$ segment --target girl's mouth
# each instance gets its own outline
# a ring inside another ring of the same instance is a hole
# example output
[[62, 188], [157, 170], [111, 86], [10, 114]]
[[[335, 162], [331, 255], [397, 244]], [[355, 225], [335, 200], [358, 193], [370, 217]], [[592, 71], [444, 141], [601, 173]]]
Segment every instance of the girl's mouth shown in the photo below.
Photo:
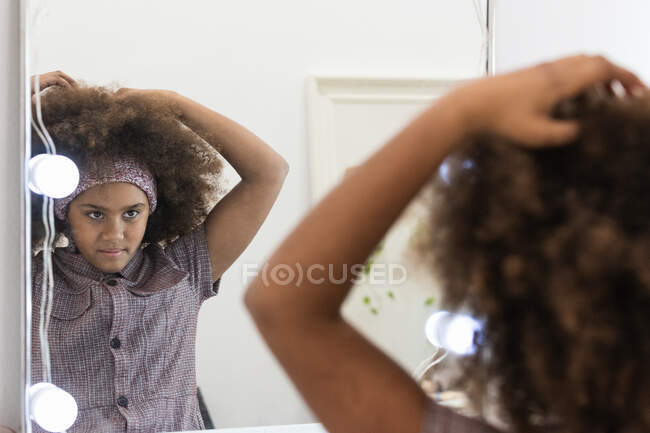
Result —
[[117, 257], [125, 250], [118, 249], [115, 249], [111, 250], [99, 250], [100, 253], [106, 256], [111, 257]]

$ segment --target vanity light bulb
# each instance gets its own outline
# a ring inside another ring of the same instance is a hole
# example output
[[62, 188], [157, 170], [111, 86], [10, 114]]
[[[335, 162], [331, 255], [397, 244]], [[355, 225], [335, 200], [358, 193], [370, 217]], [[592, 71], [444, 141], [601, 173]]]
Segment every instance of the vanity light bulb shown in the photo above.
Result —
[[425, 327], [425, 333], [428, 340], [434, 345], [451, 351], [457, 354], [462, 355], [472, 354], [475, 349], [474, 339], [475, 335], [480, 329], [480, 324], [474, 319], [469, 316], [460, 314], [452, 314], [446, 311], [441, 311], [433, 314], [427, 321]]
[[48, 432], [62, 432], [73, 426], [78, 414], [78, 407], [72, 395], [50, 383], [38, 383], [30, 387], [29, 391], [31, 418], [41, 427]]
[[439, 168], [439, 174], [442, 179], [446, 184], [450, 184], [450, 169], [448, 161], [443, 161]]
[[63, 198], [73, 193], [77, 187], [79, 180], [79, 172], [75, 163], [70, 159], [61, 155], [39, 154], [29, 160], [28, 167], [29, 171], [28, 186], [33, 192], [55, 198]]
[[441, 164], [438, 169], [438, 174], [439, 176], [445, 184], [449, 185], [453, 182], [460, 176], [465, 176], [466, 174], [462, 173], [461, 170], [465, 171], [469, 171], [473, 170], [476, 164], [472, 159], [465, 159], [461, 161], [451, 158], [446, 158]]

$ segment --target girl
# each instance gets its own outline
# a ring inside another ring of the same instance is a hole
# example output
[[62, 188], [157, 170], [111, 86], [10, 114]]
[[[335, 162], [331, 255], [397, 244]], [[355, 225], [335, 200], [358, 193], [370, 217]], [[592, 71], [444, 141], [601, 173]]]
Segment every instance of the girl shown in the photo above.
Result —
[[[648, 98], [610, 100], [583, 107], [581, 99], [564, 108], [582, 117], [583, 131], [576, 120], [552, 118], [552, 110], [559, 101], [574, 97], [592, 85], [620, 81], [628, 94], [644, 94], [646, 89], [636, 76], [600, 57], [576, 56], [496, 77], [479, 80], [442, 98], [351, 174], [310, 213], [270, 258], [267, 268], [296, 263], [304, 269], [345, 269], [363, 263], [401, 211], [437, 170], [444, 158], [454, 151], [454, 158], [472, 158], [469, 172], [452, 175], [452, 184], [439, 188], [439, 200], [432, 216], [435, 262], [452, 307], [461, 303], [485, 322], [477, 353], [468, 363], [468, 377], [479, 401], [487, 384], [497, 385], [504, 415], [514, 431], [527, 431], [544, 426], [574, 433], [650, 430], [650, 387], [648, 333], [650, 329], [650, 230], [649, 125], [650, 113]], [[245, 302], [268, 344], [329, 433], [491, 432], [494, 428], [478, 420], [463, 417], [430, 402], [416, 383], [400, 368], [347, 324], [338, 313], [353, 281], [336, 284], [317, 272], [298, 283], [279, 285], [260, 276], [248, 287]]]
[[[69, 432], [146, 432], [203, 429], [197, 398], [195, 371], [195, 339], [197, 316], [202, 302], [217, 293], [220, 277], [253, 239], [275, 201], [288, 170], [286, 161], [256, 136], [238, 124], [185, 97], [171, 91], [123, 89], [115, 92], [102, 88], [82, 87], [60, 72], [55, 80], [46, 75], [45, 82], [62, 84], [43, 94], [43, 119], [61, 154], [71, 157], [80, 168], [81, 181], [74, 194], [54, 202], [58, 231], [65, 234], [69, 245], [54, 250], [54, 297], [49, 332], [53, 383], [72, 394], [79, 407], [79, 417]], [[42, 271], [42, 253], [33, 259], [33, 326], [32, 383], [42, 381], [41, 352], [38, 337]], [[221, 168], [216, 150], [236, 169], [242, 180], [212, 208], [214, 194], [219, 188], [218, 177]], [[35, 212], [40, 215], [40, 205], [34, 205]], [[36, 218], [33, 227], [42, 226]]]

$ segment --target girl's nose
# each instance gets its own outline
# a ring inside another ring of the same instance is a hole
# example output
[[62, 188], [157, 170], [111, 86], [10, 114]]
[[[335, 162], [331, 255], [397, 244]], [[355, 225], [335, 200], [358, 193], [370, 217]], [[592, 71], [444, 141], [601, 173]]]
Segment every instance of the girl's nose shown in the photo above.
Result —
[[106, 240], [119, 240], [124, 239], [124, 228], [122, 222], [119, 220], [115, 221], [109, 219], [104, 226], [104, 230], [102, 232], [102, 237]]

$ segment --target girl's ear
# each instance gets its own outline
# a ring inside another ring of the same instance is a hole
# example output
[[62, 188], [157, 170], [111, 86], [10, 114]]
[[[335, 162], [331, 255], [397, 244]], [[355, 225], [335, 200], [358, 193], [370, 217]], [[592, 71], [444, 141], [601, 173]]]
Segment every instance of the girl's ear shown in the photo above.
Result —
[[66, 220], [63, 230], [63, 234], [66, 238], [68, 242], [68, 247], [73, 247], [75, 252], [79, 252], [78, 249], [75, 244], [71, 226]]

